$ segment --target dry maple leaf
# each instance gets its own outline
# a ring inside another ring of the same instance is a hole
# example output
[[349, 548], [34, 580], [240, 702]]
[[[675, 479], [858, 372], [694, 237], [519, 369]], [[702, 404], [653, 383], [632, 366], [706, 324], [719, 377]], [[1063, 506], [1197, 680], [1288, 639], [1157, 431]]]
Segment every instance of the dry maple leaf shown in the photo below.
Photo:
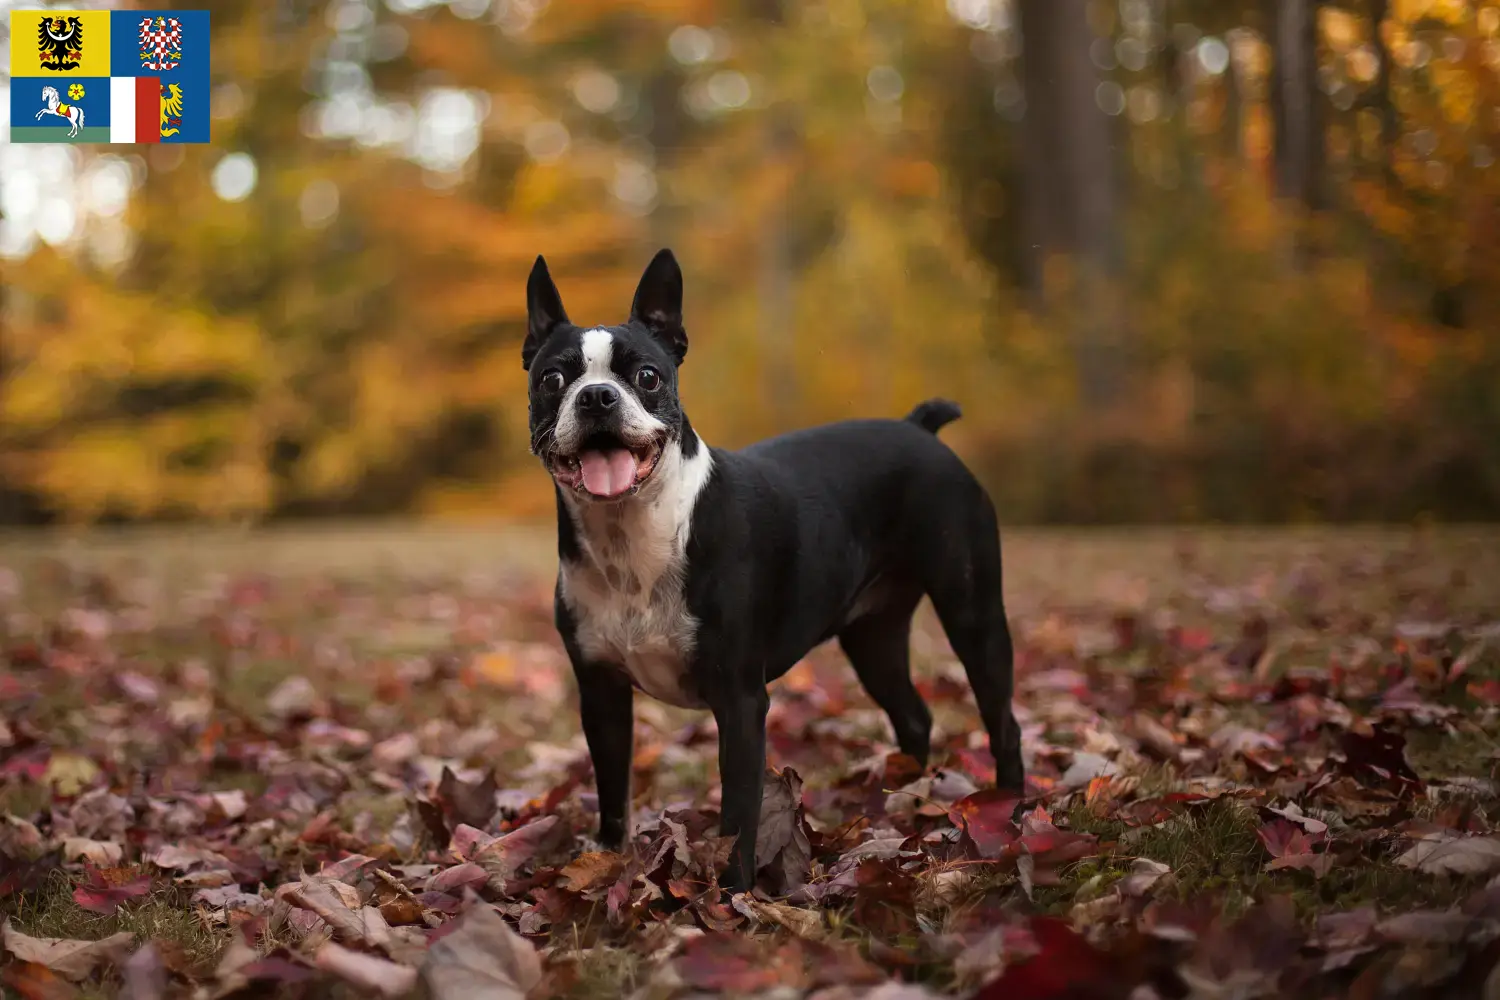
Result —
[[769, 952], [765, 940], [737, 933], [709, 933], [688, 940], [672, 963], [674, 969], [685, 985], [695, 989], [744, 996], [783, 985], [800, 986], [803, 979], [800, 950], [792, 961], [779, 950]]
[[811, 851], [801, 804], [802, 780], [794, 769], [788, 767], [779, 772], [768, 768], [763, 790], [763, 796], [756, 845], [756, 871], [769, 869], [773, 891], [779, 894], [791, 892], [805, 884], [811, 860]]
[[1431, 874], [1482, 875], [1500, 871], [1500, 837], [1458, 837], [1444, 840], [1420, 840], [1395, 860], [1397, 864]]
[[626, 861], [624, 856], [614, 852], [599, 851], [584, 853], [562, 868], [559, 873], [563, 879], [563, 889], [581, 893], [605, 882], [612, 882], [617, 878]]
[[56, 973], [40, 964], [16, 961], [0, 969], [0, 983], [12, 990], [22, 1000], [72, 1000], [80, 995], [79, 991]]
[[358, 987], [367, 994], [374, 994], [389, 998], [397, 998], [410, 991], [416, 984], [418, 970], [370, 954], [351, 950], [330, 942], [323, 945], [313, 958], [316, 967], [332, 974]]
[[134, 866], [119, 868], [98, 868], [85, 861], [86, 880], [74, 889], [73, 898], [79, 906], [89, 911], [103, 915], [113, 914], [120, 904], [126, 901], [144, 896], [150, 892], [152, 880], [150, 874]]
[[326, 923], [341, 940], [359, 942], [365, 940], [365, 927], [360, 915], [348, 906], [334, 886], [342, 883], [328, 883], [315, 876], [285, 888], [284, 892], [278, 892], [291, 904], [314, 913]]
[[434, 1000], [520, 1000], [541, 981], [541, 961], [533, 946], [515, 933], [495, 910], [468, 891], [465, 910], [454, 928], [432, 944], [419, 973]]
[[70, 980], [79, 981], [87, 978], [98, 967], [123, 961], [133, 940], [131, 932], [121, 932], [99, 940], [80, 940], [32, 937], [15, 930], [8, 919], [0, 930], [0, 941], [5, 949], [19, 961], [40, 965]]
[[1013, 818], [1023, 800], [1013, 792], [999, 789], [984, 789], [962, 799], [950, 808], [949, 816], [954, 825], [964, 829], [985, 858], [999, 857], [1019, 836], [1020, 832]]

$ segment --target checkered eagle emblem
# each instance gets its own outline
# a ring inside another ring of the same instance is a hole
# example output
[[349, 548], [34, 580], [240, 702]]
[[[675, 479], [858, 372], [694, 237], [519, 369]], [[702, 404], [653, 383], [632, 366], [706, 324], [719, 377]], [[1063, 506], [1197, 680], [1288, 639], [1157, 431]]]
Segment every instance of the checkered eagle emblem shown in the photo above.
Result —
[[143, 68], [158, 71], [172, 70], [180, 66], [182, 51], [182, 28], [180, 20], [174, 17], [155, 16], [143, 18], [139, 26], [139, 44]]

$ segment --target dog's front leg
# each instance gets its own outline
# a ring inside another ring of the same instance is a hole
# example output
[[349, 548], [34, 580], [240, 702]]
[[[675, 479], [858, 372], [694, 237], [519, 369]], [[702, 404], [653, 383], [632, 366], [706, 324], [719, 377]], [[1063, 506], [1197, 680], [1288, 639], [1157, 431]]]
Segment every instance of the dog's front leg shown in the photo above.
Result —
[[633, 740], [633, 689], [621, 672], [606, 665], [576, 661], [574, 667], [579, 689], [581, 721], [594, 769], [600, 818], [598, 838], [603, 848], [619, 851], [627, 834]]
[[753, 887], [756, 868], [756, 843], [766, 764], [765, 729], [769, 699], [766, 687], [755, 679], [747, 679], [711, 700], [711, 705], [719, 731], [719, 765], [722, 795], [721, 835], [738, 837], [732, 850], [722, 886], [730, 892], [748, 891]]

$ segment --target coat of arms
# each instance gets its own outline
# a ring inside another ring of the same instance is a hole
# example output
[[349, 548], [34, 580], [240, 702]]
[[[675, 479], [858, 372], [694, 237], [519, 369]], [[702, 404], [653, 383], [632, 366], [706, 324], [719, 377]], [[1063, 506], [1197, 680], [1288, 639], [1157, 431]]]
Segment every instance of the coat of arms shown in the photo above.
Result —
[[139, 27], [139, 46], [143, 68], [158, 71], [174, 70], [180, 66], [182, 54], [182, 26], [178, 17], [152, 16], [141, 19]]
[[183, 114], [183, 89], [176, 83], [170, 83], [162, 88], [160, 100], [160, 136], [165, 137], [178, 135], [181, 129]]
[[38, 51], [41, 67], [50, 70], [73, 70], [79, 68], [82, 58], [82, 20], [78, 17], [53, 16], [42, 19], [38, 28]]

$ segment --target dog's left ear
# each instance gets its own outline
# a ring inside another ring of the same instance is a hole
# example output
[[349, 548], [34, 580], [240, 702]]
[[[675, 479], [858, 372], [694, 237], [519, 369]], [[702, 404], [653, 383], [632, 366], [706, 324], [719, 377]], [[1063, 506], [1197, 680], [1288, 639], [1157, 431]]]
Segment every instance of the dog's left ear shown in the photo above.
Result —
[[647, 267], [637, 288], [629, 319], [645, 324], [671, 353], [680, 365], [687, 351], [687, 338], [682, 322], [683, 279], [680, 268], [671, 250], [661, 249]]
[[539, 254], [529, 276], [527, 288], [528, 329], [522, 348], [523, 365], [528, 371], [539, 349], [557, 326], [569, 322], [560, 297], [543, 257]]

